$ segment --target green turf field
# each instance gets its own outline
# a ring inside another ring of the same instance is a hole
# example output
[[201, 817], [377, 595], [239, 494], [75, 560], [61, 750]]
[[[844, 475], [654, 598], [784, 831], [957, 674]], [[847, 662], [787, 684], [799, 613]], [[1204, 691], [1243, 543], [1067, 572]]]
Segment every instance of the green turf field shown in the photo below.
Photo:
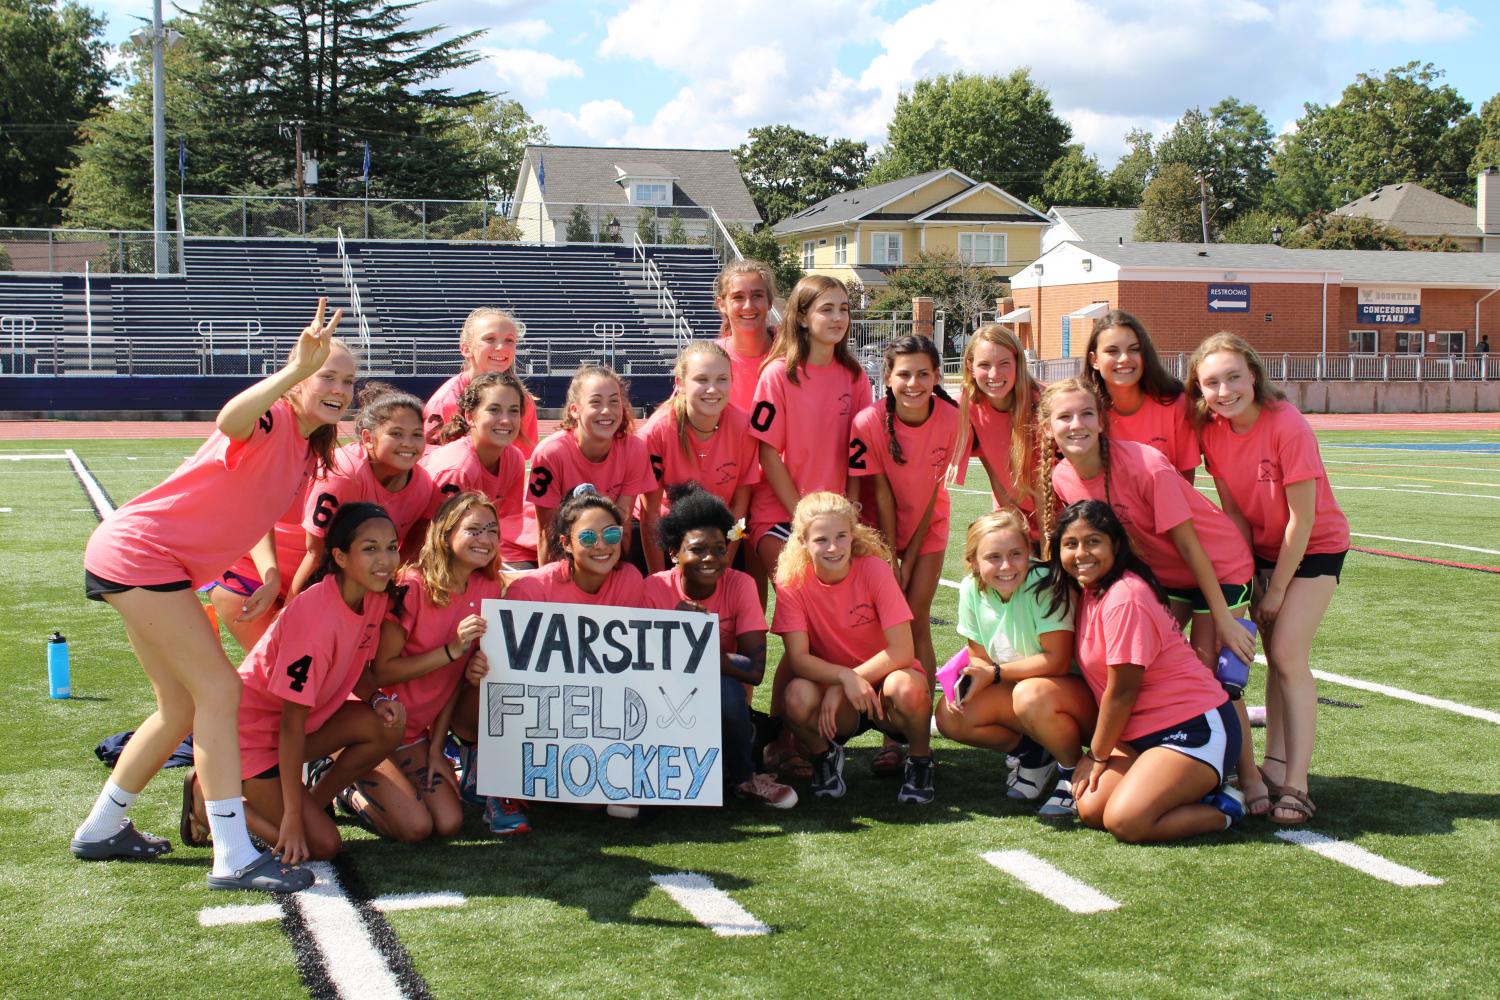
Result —
[[[1047, 825], [1005, 798], [999, 757], [937, 740], [937, 802], [925, 811], [895, 804], [897, 783], [868, 775], [873, 737], [856, 740], [843, 801], [805, 800], [789, 813], [735, 803], [723, 810], [659, 809], [630, 824], [559, 807], [532, 812], [533, 835], [495, 842], [476, 812], [455, 841], [412, 848], [381, 842], [352, 824], [341, 869], [355, 924], [338, 925], [339, 896], [258, 922], [202, 926], [204, 908], [275, 903], [266, 897], [209, 892], [204, 883], [210, 852], [180, 847], [161, 862], [85, 864], [67, 854], [67, 841], [107, 774], [91, 753], [99, 738], [136, 725], [153, 704], [114, 612], [82, 599], [81, 553], [96, 516], [67, 462], [56, 456], [71, 447], [117, 503], [158, 481], [195, 447], [184, 440], [0, 443], [0, 532], [7, 561], [0, 617], [3, 740], [0, 744], [0, 911], [6, 932], [0, 979], [10, 997], [439, 996], [957, 996], [1156, 997], [1500, 995], [1492, 937], [1500, 921], [1500, 691], [1494, 679], [1500, 575], [1354, 552], [1314, 653], [1314, 669], [1480, 709], [1481, 717], [1323, 680], [1319, 693], [1345, 705], [1323, 707], [1310, 791], [1321, 811], [1308, 829], [1443, 883], [1400, 886], [1278, 838], [1273, 823], [1250, 819], [1242, 830], [1167, 847], [1130, 847], [1083, 827]], [[1500, 567], [1500, 433], [1320, 434], [1334, 486], [1361, 547], [1484, 566]], [[388, 911], [382, 970], [294, 952], [321, 918], [334, 920], [320, 939], [336, 951], [372, 916], [371, 896], [458, 892], [462, 905]], [[770, 930], [760, 936], [716, 937], [651, 880], [675, 872], [701, 873]], [[1105, 912], [1072, 913], [983, 860], [981, 854], [1023, 850], [1119, 904]], [[132, 811], [139, 827], [175, 837], [181, 772], [165, 771]], [[46, 698], [45, 636], [62, 629], [72, 644], [74, 699]], [[960, 527], [989, 506], [988, 494], [958, 492], [946, 579], [960, 578]], [[957, 591], [941, 587], [932, 614], [951, 624]], [[935, 626], [940, 661], [959, 645], [949, 623]]]

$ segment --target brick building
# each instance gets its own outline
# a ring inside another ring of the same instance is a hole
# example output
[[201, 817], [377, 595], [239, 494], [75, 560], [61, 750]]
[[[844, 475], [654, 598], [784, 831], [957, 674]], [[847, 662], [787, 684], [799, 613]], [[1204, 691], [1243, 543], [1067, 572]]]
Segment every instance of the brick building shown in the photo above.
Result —
[[1081, 355], [1096, 317], [1113, 308], [1124, 309], [1141, 319], [1162, 353], [1190, 352], [1207, 335], [1223, 330], [1239, 333], [1264, 352], [1317, 352], [1329, 354], [1472, 354], [1482, 334], [1500, 347], [1500, 254], [1381, 251], [1290, 250], [1270, 245], [1069, 242], [1056, 246], [1011, 279], [1015, 305], [999, 319], [1014, 326], [1028, 348], [1044, 359]]

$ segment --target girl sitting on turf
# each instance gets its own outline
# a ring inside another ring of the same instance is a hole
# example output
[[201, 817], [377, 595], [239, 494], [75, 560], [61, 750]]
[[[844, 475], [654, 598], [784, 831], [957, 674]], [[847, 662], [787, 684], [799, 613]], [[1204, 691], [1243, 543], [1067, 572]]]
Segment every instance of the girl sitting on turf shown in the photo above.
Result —
[[1201, 455], [1182, 383], [1166, 371], [1143, 324], [1126, 311], [1112, 310], [1095, 322], [1085, 351], [1086, 363], [1078, 379], [1100, 397], [1104, 405], [1108, 436], [1113, 440], [1128, 440], [1156, 448], [1190, 484]]
[[[483, 599], [501, 597], [505, 587], [499, 575], [499, 519], [493, 503], [479, 492], [460, 492], [444, 502], [427, 529], [426, 538], [416, 562], [402, 569], [398, 583], [406, 589], [402, 613], [383, 622], [374, 675], [383, 692], [405, 707], [405, 730], [396, 751], [359, 779], [348, 797], [355, 810], [368, 821], [378, 813], [395, 839], [411, 842], [455, 835], [463, 821], [457, 784], [443, 749], [458, 703], [465, 667], [486, 627], [480, 612]], [[467, 735], [473, 737], [478, 700], [470, 698]], [[527, 832], [524, 815], [519, 822], [505, 825], [504, 832]]]
[[386, 510], [397, 530], [398, 543], [405, 549], [414, 534], [413, 529], [433, 515], [442, 498], [428, 471], [417, 464], [424, 450], [420, 400], [385, 383], [373, 382], [361, 386], [355, 429], [359, 439], [338, 449], [334, 463], [324, 478], [310, 484], [303, 522], [308, 550], [290, 590], [300, 592], [313, 570], [324, 562], [324, 536], [339, 505], [353, 501], [374, 503]]
[[192, 589], [209, 582], [265, 535], [318, 463], [330, 463], [339, 421], [352, 398], [355, 358], [332, 336], [342, 315], [337, 310], [325, 326], [326, 300], [320, 299], [313, 322], [301, 332], [284, 368], [237, 394], [218, 414], [215, 433], [163, 483], [122, 505], [93, 531], [84, 555], [86, 596], [106, 602], [120, 614], [134, 651], [154, 689], [158, 709], [136, 729], [87, 818], [75, 833], [70, 846], [75, 856], [89, 860], [156, 857], [172, 849], [167, 841], [136, 830], [126, 811], [190, 730], [194, 733], [197, 770], [207, 796], [215, 852], [210, 887], [289, 892], [312, 885], [312, 872], [285, 865], [253, 847], [245, 827], [238, 770], [239, 752], [235, 714], [241, 685]]
[[[981, 326], [966, 345], [962, 361], [958, 428], [950, 475], [955, 483], [964, 483], [970, 457], [977, 456], [988, 474], [996, 509], [1015, 508], [1033, 519], [1035, 508], [1033, 492], [1037, 462], [1035, 427], [1035, 409], [1041, 386], [1030, 376], [1021, 344], [1013, 332], [997, 323]], [[1033, 541], [1039, 537], [1036, 523], [1030, 524]]]
[[745, 691], [761, 682], [765, 669], [766, 622], [750, 576], [729, 567], [729, 547], [736, 530], [733, 516], [721, 499], [693, 482], [673, 487], [669, 493], [670, 508], [657, 525], [660, 548], [672, 559], [673, 568], [656, 573], [646, 580], [647, 599], [657, 608], [701, 611], [718, 616], [721, 655], [720, 682], [725, 776], [735, 795], [782, 809], [790, 808], [798, 802], [795, 790], [753, 770], [753, 731]]
[[[549, 557], [549, 538], [555, 534], [552, 523], [565, 499], [578, 487], [587, 484], [621, 511], [631, 512], [637, 497], [656, 486], [645, 444], [633, 434], [634, 420], [628, 393], [619, 376], [608, 367], [585, 365], [573, 376], [566, 394], [565, 413], [558, 430], [538, 446], [532, 458], [528, 497], [530, 512], [535, 521], [538, 544], [536, 557], [539, 565], [560, 557], [560, 550], [553, 548]], [[624, 526], [620, 550], [628, 553], [631, 542], [628, 523]]]
[[[400, 565], [395, 525], [379, 506], [356, 501], [342, 505], [328, 526], [326, 553], [306, 588], [293, 599], [238, 669], [243, 688], [238, 716], [247, 825], [286, 863], [332, 859], [343, 846], [338, 829], [325, 809], [347, 785], [393, 752], [406, 725], [402, 704], [378, 692], [372, 671], [386, 610], [401, 614], [401, 595], [388, 589]], [[303, 784], [302, 765], [331, 755], [334, 759], [309, 788]], [[184, 816], [184, 826], [196, 821], [197, 804], [194, 774], [185, 778], [184, 807], [192, 806], [194, 817]], [[379, 833], [393, 835], [385, 815], [372, 811], [367, 818]]]
[[854, 506], [840, 494], [822, 491], [809, 494], [796, 505], [791, 538], [778, 560], [773, 631], [782, 637], [794, 679], [786, 686], [786, 724], [812, 753], [813, 791], [818, 797], [837, 798], [845, 794], [843, 742], [872, 727], [910, 746], [898, 802], [928, 805], [933, 799], [933, 763], [930, 751], [931, 692], [911, 639], [911, 612], [889, 567], [890, 552], [877, 532], [860, 522]]
[[1252, 545], [1258, 577], [1255, 609], [1268, 664], [1266, 757], [1262, 776], [1275, 800], [1272, 821], [1292, 825], [1310, 820], [1317, 810], [1309, 796], [1308, 769], [1315, 741], [1317, 696], [1309, 661], [1311, 646], [1337, 585], [1350, 542], [1349, 525], [1331, 490], [1315, 437], [1305, 418], [1269, 381], [1262, 361], [1246, 340], [1221, 332], [1200, 343], [1189, 364], [1188, 390], [1201, 433], [1207, 471], [1213, 476], [1220, 503]]
[[748, 415], [753, 406], [756, 387], [762, 365], [768, 357], [774, 340], [769, 323], [777, 292], [774, 276], [769, 267], [760, 261], [746, 259], [732, 262], [721, 270], [715, 281], [715, 304], [722, 318], [721, 334], [716, 343], [726, 354], [731, 364], [733, 379], [730, 391], [730, 402]]
[[[727, 504], [734, 522], [746, 517], [752, 485], [759, 480], [758, 447], [749, 433], [748, 413], [731, 404], [731, 361], [720, 346], [708, 341], [693, 341], [680, 351], [674, 367], [674, 394], [658, 408], [639, 433], [645, 443], [657, 485], [643, 496], [640, 507], [645, 563], [654, 573], [663, 570], [663, 553], [655, 544], [657, 519], [668, 511], [668, 502], [663, 498], [675, 486], [694, 481]], [[737, 540], [730, 543], [729, 559], [733, 562], [739, 546]]]
[[958, 633], [967, 640], [969, 662], [961, 675], [971, 679], [961, 705], [944, 698], [935, 712], [939, 733], [960, 743], [999, 750], [1018, 759], [1007, 793], [1012, 798], [1033, 801], [1041, 797], [1055, 771], [1058, 783], [1039, 813], [1048, 818], [1076, 816], [1070, 779], [1081, 752], [1082, 734], [1093, 732], [1097, 706], [1083, 679], [1068, 674], [1073, 660], [1074, 622], [1072, 605], [1048, 608], [1048, 570], [1031, 562], [1028, 521], [1019, 511], [1008, 509], [983, 515], [970, 526], [964, 545], [967, 571], [959, 586]]
[[1084, 756], [1071, 779], [1078, 815], [1086, 825], [1107, 830], [1119, 840], [1132, 843], [1168, 841], [1227, 828], [1243, 816], [1243, 799], [1225, 780], [1240, 745], [1239, 721], [1223, 689], [1196, 657], [1168, 611], [1165, 597], [1148, 566], [1134, 552], [1124, 528], [1107, 503], [1086, 499], [1065, 508], [1057, 523], [1057, 537], [1050, 560], [1050, 611], [1056, 613], [1077, 601], [1075, 657], [1100, 709]]
[[528, 564], [536, 558], [536, 539], [525, 532], [535, 530], [535, 524], [526, 520], [523, 509], [525, 458], [515, 443], [528, 394], [512, 372], [484, 372], [474, 378], [460, 396], [456, 411], [441, 431], [441, 446], [427, 450], [421, 462], [445, 497], [461, 491], [477, 491], [492, 500], [500, 522], [502, 559], [513, 565]]
[[[1090, 498], [1110, 503], [1138, 553], [1166, 589], [1173, 616], [1183, 626], [1191, 619], [1191, 643], [1204, 667], [1212, 671], [1221, 645], [1231, 648], [1246, 663], [1254, 659], [1255, 640], [1234, 616], [1249, 609], [1252, 569], [1249, 547], [1228, 516], [1182, 478], [1160, 451], [1134, 441], [1108, 438], [1101, 433], [1102, 407], [1096, 394], [1079, 380], [1067, 379], [1050, 384], [1042, 394], [1039, 410], [1043, 466], [1038, 490], [1045, 549], [1052, 535], [1051, 520], [1058, 499], [1064, 504]], [[1241, 698], [1233, 701], [1240, 723], [1241, 741], [1236, 769], [1253, 815], [1263, 815], [1271, 804], [1254, 765], [1248, 718]]]
[[[469, 314], [462, 327], [459, 346], [464, 362], [463, 370], [440, 386], [423, 407], [423, 418], [428, 443], [441, 443], [441, 432], [460, 407], [460, 398], [469, 384], [477, 375], [489, 372], [513, 372], [517, 345], [522, 333], [521, 325], [509, 311], [491, 307], [479, 307]], [[539, 440], [536, 404], [523, 390], [523, 409], [515, 443], [525, 458], [529, 458]]]

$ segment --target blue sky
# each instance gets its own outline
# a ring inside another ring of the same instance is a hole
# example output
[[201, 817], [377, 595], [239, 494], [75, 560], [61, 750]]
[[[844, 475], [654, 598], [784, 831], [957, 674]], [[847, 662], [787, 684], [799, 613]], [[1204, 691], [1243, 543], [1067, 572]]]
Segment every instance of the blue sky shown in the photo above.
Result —
[[[786, 123], [817, 133], [881, 143], [898, 92], [924, 76], [953, 71], [1004, 73], [1028, 65], [1076, 135], [1108, 168], [1122, 151], [1125, 131], [1140, 126], [1158, 135], [1189, 106], [1207, 107], [1226, 95], [1258, 105], [1278, 131], [1292, 126], [1305, 101], [1332, 103], [1359, 71], [1378, 74], [1414, 59], [1434, 63], [1476, 108], [1500, 89], [1492, 55], [1500, 49], [1500, 5], [1480, 0], [892, 0], [431, 0], [415, 14], [419, 23], [442, 23], [456, 30], [485, 29], [484, 60], [446, 83], [508, 92], [548, 127], [554, 143], [718, 148], [737, 145], [754, 125]], [[110, 19], [110, 38], [120, 39], [135, 25], [128, 15], [150, 13], [143, 0], [92, 0]]]

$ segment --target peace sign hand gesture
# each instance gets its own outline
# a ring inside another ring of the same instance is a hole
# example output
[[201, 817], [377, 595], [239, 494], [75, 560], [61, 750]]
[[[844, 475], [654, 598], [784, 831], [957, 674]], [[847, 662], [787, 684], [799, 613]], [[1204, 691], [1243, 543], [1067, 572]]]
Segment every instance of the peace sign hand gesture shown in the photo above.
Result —
[[299, 335], [290, 355], [288, 366], [304, 377], [316, 373], [329, 356], [332, 337], [342, 318], [342, 309], [336, 309], [327, 323], [324, 322], [327, 304], [327, 297], [319, 297], [314, 319]]

